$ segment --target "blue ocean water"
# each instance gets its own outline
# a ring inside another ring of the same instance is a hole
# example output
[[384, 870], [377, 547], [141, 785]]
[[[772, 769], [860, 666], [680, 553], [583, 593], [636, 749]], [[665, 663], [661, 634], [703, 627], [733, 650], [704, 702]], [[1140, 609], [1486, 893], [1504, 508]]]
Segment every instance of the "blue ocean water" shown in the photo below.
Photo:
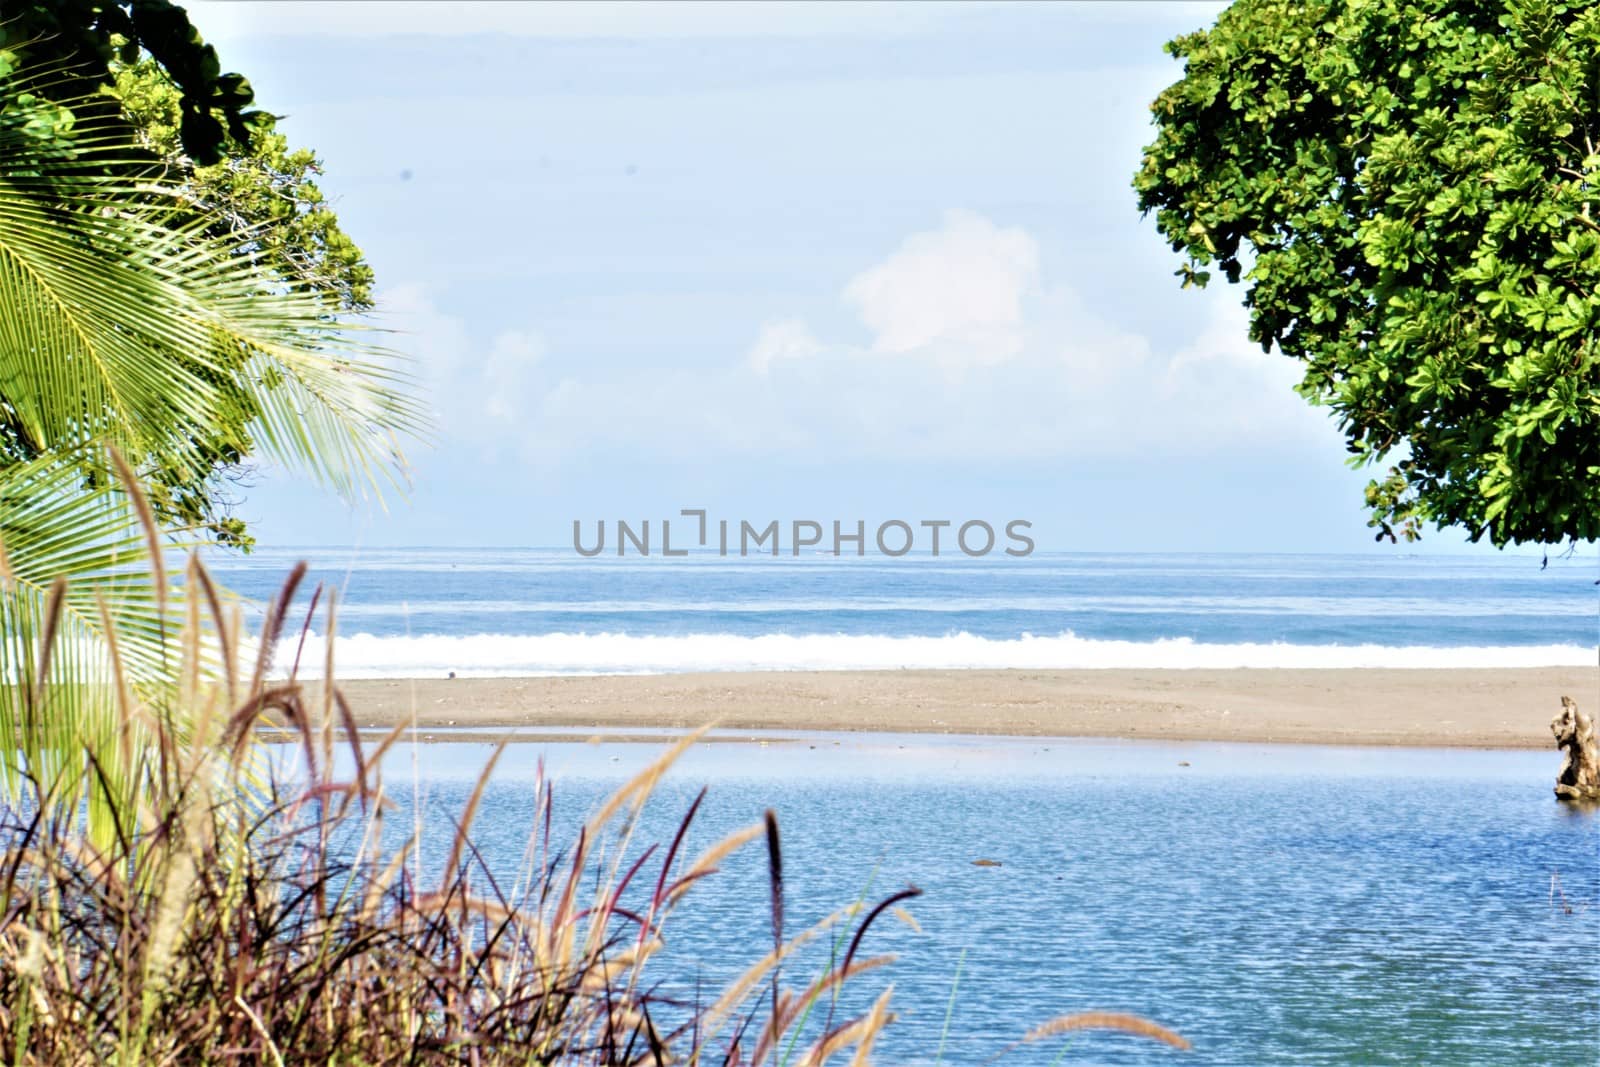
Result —
[[[1356, 556], [1036, 554], [1030, 557], [796, 557], [582, 558], [569, 549], [305, 549], [220, 558], [216, 568], [226, 584], [257, 601], [269, 598], [295, 560], [312, 563], [312, 578], [339, 592], [340, 667], [347, 677], [457, 672], [463, 675], [917, 667], [1529, 666], [1594, 664], [1599, 570], [1594, 554], [1543, 559], [1538, 555], [1425, 556], [1381, 551]], [[315, 636], [327, 633], [326, 618], [311, 622]]]
[[[955, 986], [943, 1064], [985, 1064], [1035, 1025], [1063, 1013], [1098, 1009], [1139, 1013], [1181, 1032], [1196, 1046], [1188, 1055], [1123, 1035], [1084, 1034], [1008, 1051], [999, 1064], [1399, 1064], [1592, 1066], [1600, 1056], [1600, 821], [1553, 800], [1554, 753], [844, 735], [756, 744], [706, 743], [689, 750], [646, 808], [628, 857], [670, 839], [699, 787], [710, 789], [685, 843], [689, 858], [774, 808], [781, 824], [789, 932], [796, 933], [840, 907], [915, 884], [924, 894], [906, 905], [920, 930], [885, 915], [863, 939], [863, 954], [895, 953], [895, 964], [864, 979], [838, 1011], [861, 1011], [890, 982], [899, 1019], [876, 1049], [875, 1063], [933, 1064]], [[532, 781], [541, 758], [555, 780], [555, 841], [569, 841], [603, 797], [659, 751], [654, 745], [524, 743], [509, 747], [479, 809], [474, 838], [502, 886], [512, 885], [534, 828]], [[707, 1002], [770, 944], [765, 849], [753, 844], [692, 891], [666, 928], [666, 951], [648, 973], [670, 993]], [[386, 763], [389, 795], [409, 810], [418, 796], [427, 814], [422, 861], [439, 864], [490, 745], [444, 742], [395, 751]], [[790, 964], [784, 984], [797, 988], [827, 968], [828, 939]], [[412, 818], [402, 809], [385, 826], [408, 834]], [[637, 881], [653, 886], [663, 845]]]
[[[696, 745], [647, 807], [632, 853], [669, 838], [700, 785], [711, 789], [687, 843], [690, 856], [773, 807], [783, 828], [789, 930], [796, 931], [843, 905], [915, 883], [925, 893], [908, 907], [921, 931], [887, 918], [867, 935], [866, 951], [897, 953], [899, 962], [840, 1003], [847, 1012], [892, 980], [900, 1020], [877, 1049], [879, 1063], [934, 1063], [953, 985], [957, 992], [943, 1064], [984, 1064], [1038, 1023], [1065, 1012], [1099, 1009], [1140, 1013], [1183, 1032], [1196, 1046], [1187, 1056], [1121, 1035], [1075, 1035], [1061, 1063], [1594, 1065], [1600, 1009], [1600, 822], [1554, 802], [1555, 753], [1358, 749], [867, 735]], [[486, 674], [921, 666], [1594, 665], [1597, 560], [1528, 557], [1039, 555], [1028, 559], [579, 559], [571, 553], [490, 549], [304, 553], [339, 599], [339, 667], [344, 674]], [[603, 796], [658, 750], [653, 745], [533, 743], [511, 745], [479, 811], [474, 842], [503, 885], [513, 882], [533, 830], [531, 780], [541, 758], [557, 783], [557, 837], [570, 837]], [[683, 997], [708, 996], [764, 951], [769, 913], [764, 853], [752, 847], [696, 889], [673, 923], [657, 977]], [[448, 742], [400, 747], [388, 759], [389, 794], [403, 806], [385, 825], [402, 833], [417, 802], [424, 813], [423, 862], [438, 863], [490, 746]], [[231, 588], [264, 600], [301, 552], [271, 552], [218, 567]], [[999, 1063], [1052, 1064], [1064, 1049], [1062, 1039], [1005, 1052]], [[793, 963], [791, 985], [822, 971], [826, 945]], [[327, 620], [317, 617], [305, 654], [315, 664]]]

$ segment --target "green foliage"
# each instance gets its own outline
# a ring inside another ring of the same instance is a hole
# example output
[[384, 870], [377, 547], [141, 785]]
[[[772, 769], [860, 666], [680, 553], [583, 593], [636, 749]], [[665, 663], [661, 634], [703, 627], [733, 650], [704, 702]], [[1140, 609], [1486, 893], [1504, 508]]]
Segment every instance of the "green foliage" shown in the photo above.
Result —
[[[162, 491], [203, 478], [220, 462], [254, 451], [308, 468], [350, 493], [391, 465], [394, 431], [419, 427], [415, 404], [395, 390], [401, 383], [388, 356], [338, 320], [340, 304], [363, 300], [367, 274], [344, 270], [345, 288], [286, 278], [294, 237], [264, 241], [260, 230], [239, 227], [195, 198], [192, 185], [161, 170], [121, 117], [97, 111], [93, 98], [71, 99], [19, 66], [15, 53], [0, 51], [0, 301], [9, 329], [0, 339], [0, 464], [60, 455], [90, 443], [115, 444], [140, 471], [163, 515]], [[296, 232], [331, 234], [348, 244], [333, 222]]]
[[[226, 141], [247, 142], [250, 125], [264, 116], [250, 109], [254, 94], [243, 75], [222, 72], [214, 47], [205, 44], [183, 8], [170, 0], [9, 0], [4, 7], [0, 44], [25, 47], [34, 66], [69, 71], [74, 77], [110, 86], [114, 61], [132, 65], [145, 52], [170, 78], [179, 91], [176, 125], [187, 153], [202, 164], [216, 163], [223, 157]], [[84, 96], [81, 87], [64, 87], [68, 96]]]
[[85, 489], [77, 465], [46, 460], [0, 468], [0, 582], [0, 677], [12, 682], [0, 686], [0, 735], [10, 740], [6, 757], [0, 760], [0, 789], [8, 804], [36, 790], [70, 811], [87, 813], [90, 838], [104, 843], [117, 835], [113, 812], [133, 810], [144, 778], [139, 762], [151, 753], [149, 720], [122, 716], [117, 700], [138, 698], [155, 707], [170, 707], [173, 685], [169, 662], [182, 621], [179, 603], [165, 595], [163, 575], [148, 566], [149, 539], [131, 499], [108, 482]]
[[1305, 362], [1300, 394], [1335, 411], [1356, 464], [1394, 462], [1366, 491], [1378, 537], [1415, 539], [1424, 524], [1457, 525], [1496, 544], [1600, 538], [1600, 221], [1600, 5], [1552, 0], [1237, 0], [1211, 29], [1174, 39], [1167, 51], [1186, 62], [1184, 77], [1151, 105], [1158, 132], [1135, 179], [1140, 204], [1185, 261], [1178, 273], [1185, 285], [1205, 285], [1213, 266], [1247, 287], [1251, 340]]
[[[163, 171], [168, 190], [185, 198], [213, 236], [236, 236], [239, 253], [256, 256], [277, 285], [326, 294], [331, 313], [364, 311], [372, 307], [372, 273], [355, 243], [345, 234], [314, 180], [320, 162], [307, 150], [291, 150], [268, 113], [245, 109], [253, 99], [248, 84], [239, 75], [221, 74], [215, 51], [201, 40], [182, 9], [165, 0], [57, 0], [8, 8], [0, 40], [26, 53], [30, 67], [52, 73], [37, 80], [36, 91], [84, 120], [107, 124], [124, 117], [137, 129], [139, 141]], [[232, 514], [236, 485], [247, 481], [251, 442], [243, 431], [257, 413], [241, 406], [228, 427], [195, 440], [193, 451], [206, 462], [179, 466], [161, 462], [148, 469], [150, 499], [163, 520], [203, 528], [218, 542], [248, 549], [254, 543], [243, 522]]]
[[[39, 133], [30, 147], [35, 154], [48, 149], [83, 174], [93, 163], [127, 182], [155, 174], [176, 226], [200, 222], [208, 237], [231, 241], [235, 254], [251, 257], [264, 285], [325, 297], [327, 317], [371, 309], [373, 275], [356, 244], [343, 232], [314, 179], [321, 165], [311, 151], [291, 150], [268, 113], [247, 109], [253, 94], [242, 76], [221, 73], [215, 50], [203, 42], [182, 8], [166, 0], [36, 0], [7, 5], [0, 27], [0, 69], [13, 113], [29, 112]], [[224, 425], [191, 428], [185, 462], [153, 454], [142, 467], [152, 503], [162, 520], [204, 529], [215, 540], [248, 548], [252, 542], [241, 521], [231, 515], [230, 484], [245, 478], [244, 462], [255, 447], [247, 429], [260, 415], [240, 393], [230, 409], [211, 412]], [[128, 123], [129, 144], [118, 144], [113, 159], [92, 159], [93, 145], [72, 136], [74, 123], [90, 125], [105, 142], [118, 122]], [[43, 454], [15, 425], [0, 425], [0, 460], [32, 461]], [[32, 73], [24, 85], [12, 78], [21, 55]], [[134, 136], [145, 152], [131, 151]]]
[[337, 217], [314, 179], [321, 173], [321, 162], [310, 149], [291, 149], [270, 115], [257, 114], [246, 141], [224, 138], [225, 157], [212, 165], [195, 165], [179, 138], [183, 94], [156, 61], [144, 56], [134, 64], [116, 66], [114, 91], [147, 147], [167, 164], [169, 173], [196, 205], [213, 215], [218, 226], [250, 239], [247, 247], [262, 254], [287, 284], [327, 293], [341, 312], [364, 311], [372, 307], [373, 274], [357, 244], [341, 230]]
[[[182, 186], [161, 178], [125, 123], [19, 67], [15, 54], [0, 48], [0, 543], [10, 567], [0, 569], [0, 733], [16, 738], [25, 762], [0, 761], [0, 782], [15, 796], [24, 769], [68, 802], [84, 799], [97, 826], [130, 783], [139, 737], [116, 718], [112, 691], [124, 680], [155, 704], [171, 679], [169, 606], [148, 553], [128, 550], [170, 530], [174, 507], [158, 498], [172, 486], [199, 485], [221, 454], [255, 451], [348, 494], [377, 493], [402, 475], [397, 438], [420, 429], [423, 418], [391, 356], [334, 317], [326, 293], [284, 283], [266, 254], [195, 208]], [[58, 632], [71, 638], [47, 672], [38, 657], [42, 641]], [[115, 781], [83, 793], [87, 760]], [[108, 450], [125, 457], [130, 470], [114, 474]], [[142, 485], [158, 506], [140, 507]], [[59, 580], [69, 581], [70, 596], [57, 595]]]
[[[315, 181], [321, 163], [311, 150], [291, 149], [270, 115], [256, 112], [245, 143], [225, 135], [221, 161], [199, 166], [185, 151], [180, 136], [184, 95], [165, 70], [147, 54], [131, 64], [115, 63], [113, 91], [144, 146], [163, 162], [168, 180], [208, 221], [208, 232], [219, 239], [236, 238], [239, 253], [255, 256], [280, 286], [325, 296], [332, 312], [362, 312], [372, 308], [373, 273], [360, 248], [345, 232]], [[219, 436], [211, 442], [209, 467], [197, 472], [162, 471], [150, 488], [158, 510], [183, 523], [205, 527], [220, 542], [248, 549], [254, 544], [242, 521], [231, 514], [230, 483], [242, 479], [250, 445], [231, 442]], [[252, 413], [244, 412], [239, 430]]]

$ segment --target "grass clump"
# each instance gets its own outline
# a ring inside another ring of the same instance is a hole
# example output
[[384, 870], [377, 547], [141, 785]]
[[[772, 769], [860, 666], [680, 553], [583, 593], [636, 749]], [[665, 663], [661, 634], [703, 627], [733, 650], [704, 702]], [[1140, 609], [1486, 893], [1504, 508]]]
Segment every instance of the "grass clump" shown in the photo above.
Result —
[[[904, 889], [867, 908], [861, 901], [794, 935], [784, 929], [783, 856], [774, 814], [691, 858], [684, 847], [705, 792], [692, 800], [670, 839], [636, 850], [633, 837], [640, 815], [669, 766], [699, 735], [686, 736], [613, 794], [565, 845], [551, 839], [551, 783], [538, 778], [524, 862], [510, 885], [498, 880], [472, 840], [472, 823], [499, 750], [459, 815], [444, 862], [429, 869], [419, 858], [418, 830], [397, 843], [383, 822], [393, 806], [378, 768], [401, 732], [365, 748], [328, 662], [322, 682], [271, 678], [268, 668], [303, 567], [269, 609], [261, 641], [248, 650], [197, 563], [191, 563], [188, 623], [180, 639], [183, 715], [142, 701], [135, 686], [116, 687], [124, 728], [155, 739], [131, 810], [116, 812], [112, 839], [87, 833], [82, 802], [65, 803], [39, 784], [0, 811], [0, 1059], [13, 1065], [258, 1064], [818, 1064], [845, 1057], [864, 1063], [893, 1017], [888, 987], [850, 997], [865, 1009], [835, 1019], [839, 989], [872, 981], [890, 958], [860, 952], [867, 928], [917, 892]], [[735, 851], [758, 840], [766, 842], [772, 940], [742, 974], [711, 996], [684, 998], [663, 955], [666, 927], [685, 899]], [[794, 989], [782, 985], [783, 967], [803, 945], [826, 935], [850, 946], [836, 963]], [[286, 731], [299, 767], [282, 773], [257, 741], [266, 724]], [[1097, 1024], [1180, 1040], [1142, 1020], [1105, 1016], [1048, 1027], [1048, 1034]]]

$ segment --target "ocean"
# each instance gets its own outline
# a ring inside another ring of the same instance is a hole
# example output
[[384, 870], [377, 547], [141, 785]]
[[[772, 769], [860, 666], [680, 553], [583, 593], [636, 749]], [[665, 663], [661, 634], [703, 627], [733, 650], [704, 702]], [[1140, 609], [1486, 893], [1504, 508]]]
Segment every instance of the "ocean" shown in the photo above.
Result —
[[[339, 670], [344, 677], [592, 674], [778, 669], [1201, 667], [1457, 667], [1584, 666], [1597, 663], [1597, 559], [1527, 554], [1436, 556], [1378, 550], [1362, 555], [1142, 555], [1037, 553], [1027, 558], [906, 557], [582, 558], [569, 549], [321, 549], [267, 549], [248, 557], [219, 557], [214, 569], [226, 585], [259, 603], [271, 596], [296, 560], [312, 564], [311, 579], [338, 593]], [[306, 662], [318, 663], [327, 620], [312, 619]]]
[[[874, 1063], [985, 1065], [1034, 1026], [1062, 1013], [1096, 1010], [1142, 1013], [1194, 1042], [1190, 1054], [1119, 1034], [1079, 1034], [1005, 1052], [998, 1064], [1412, 1065], [1594, 1067], [1600, 1006], [1600, 820], [1557, 803], [1550, 792], [1556, 753], [846, 734], [696, 745], [657, 790], [632, 841], [628, 863], [659, 843], [633, 888], [648, 894], [661, 857], [700, 787], [709, 791], [683, 845], [688, 857], [775, 809], [783, 840], [787, 930], [796, 933], [840, 907], [915, 885], [923, 895], [906, 903], [917, 929], [885, 914], [864, 937], [862, 953], [897, 955], [889, 967], [864, 977], [839, 1006], [841, 1020], [892, 983], [898, 1020], [880, 1039]], [[660, 751], [656, 744], [513, 743], [504, 754], [477, 814], [473, 840], [499, 886], [512, 886], [534, 831], [533, 778], [542, 759], [554, 781], [555, 842], [570, 842], [603, 797]], [[666, 927], [666, 951], [646, 973], [663, 994], [705, 1004], [770, 945], [766, 854], [758, 841], [695, 887]], [[401, 806], [384, 823], [392, 844], [409, 831], [417, 798], [426, 812], [422, 863], [437, 868], [492, 745], [448, 742], [400, 747], [386, 761], [387, 795]], [[827, 938], [786, 966], [785, 987], [800, 987], [829, 967]]]
[[[916, 929], [885, 917], [866, 937], [866, 950], [900, 957], [840, 1002], [857, 1011], [889, 981], [900, 1018], [877, 1046], [879, 1063], [1046, 1064], [1594, 1064], [1600, 1003], [1600, 820], [1554, 801], [1557, 753], [959, 737], [772, 734], [693, 747], [647, 807], [632, 854], [667, 839], [702, 784], [710, 790], [685, 846], [690, 855], [775, 808], [783, 831], [788, 924], [794, 932], [841, 906], [916, 884]], [[557, 550], [277, 550], [219, 562], [218, 577], [242, 595], [265, 600], [300, 557], [338, 597], [339, 669], [346, 677], [929, 667], [1594, 666], [1597, 561], [1520, 555], [1441, 557], [1379, 552], [1359, 556], [1039, 555], [1025, 559], [584, 559]], [[509, 885], [533, 830], [531, 781], [542, 759], [554, 779], [558, 841], [660, 746], [531, 741], [510, 745], [482, 800], [473, 838], [484, 863]], [[693, 890], [652, 973], [667, 994], [704, 1000], [760, 955], [769, 933], [764, 850], [754, 846]], [[424, 863], [439, 863], [491, 746], [434, 729], [435, 744], [403, 743], [387, 759], [388, 795], [400, 804], [384, 833], [407, 833], [421, 804]], [[1061, 1013], [1098, 1009], [1145, 1014], [1195, 1042], [1189, 1055], [1123, 1035], [1085, 1035], [1004, 1051], [1031, 1027]], [[788, 984], [799, 984], [828, 966], [825, 946], [792, 962]], [[320, 663], [321, 616], [307, 641], [306, 663]]]

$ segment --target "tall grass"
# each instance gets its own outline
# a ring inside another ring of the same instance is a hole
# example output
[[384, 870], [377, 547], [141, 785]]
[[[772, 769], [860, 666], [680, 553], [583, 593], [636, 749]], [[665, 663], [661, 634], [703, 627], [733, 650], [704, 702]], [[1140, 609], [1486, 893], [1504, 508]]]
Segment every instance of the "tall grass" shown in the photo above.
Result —
[[[839, 988], [877, 982], [890, 958], [861, 952], [871, 924], [917, 892], [903, 889], [868, 907], [859, 902], [802, 931], [786, 931], [782, 847], [775, 813], [690, 858], [685, 845], [705, 792], [691, 802], [668, 840], [640, 847], [632, 840], [658, 781], [698, 734], [683, 738], [615, 792], [566, 843], [553, 839], [551, 782], [538, 776], [524, 863], [509, 884], [497, 878], [472, 839], [473, 820], [495, 762], [491, 759], [455, 823], [443, 864], [428, 870], [418, 859], [418, 830], [397, 841], [383, 823], [393, 805], [379, 769], [401, 731], [365, 748], [328, 661], [323, 682], [269, 676], [303, 567], [270, 608], [257, 649], [248, 648], [200, 564], [191, 562], [188, 623], [177, 641], [185, 715], [142, 704], [136, 686], [116, 686], [121, 722], [156, 739], [140, 788], [109, 843], [85, 833], [82, 804], [62, 802], [18, 767], [33, 788], [0, 812], [0, 1060], [16, 1065], [255, 1064], [818, 1064], [846, 1056], [863, 1064], [894, 1015], [887, 985], [850, 1000], [871, 1006], [835, 1019]], [[772, 940], [737, 978], [712, 996], [684, 998], [665, 947], [672, 917], [733, 852], [760, 839], [767, 847]], [[1140, 1018], [1103, 1015], [1056, 1019], [1025, 1039], [1091, 1026], [1110, 1026], [1182, 1045], [1182, 1039]], [[824, 935], [850, 946], [836, 964], [785, 987], [798, 949]], [[284, 733], [297, 755], [293, 772], [265, 758], [257, 735], [268, 726]]]

